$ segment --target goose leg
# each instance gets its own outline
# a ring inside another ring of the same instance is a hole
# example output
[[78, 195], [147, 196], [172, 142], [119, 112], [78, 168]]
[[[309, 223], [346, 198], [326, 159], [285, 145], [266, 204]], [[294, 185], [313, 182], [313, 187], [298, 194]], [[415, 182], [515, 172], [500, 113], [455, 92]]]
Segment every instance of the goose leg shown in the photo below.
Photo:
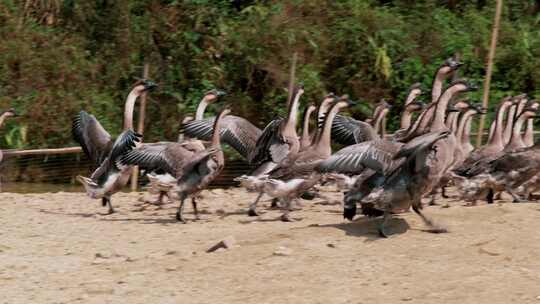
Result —
[[413, 204], [412, 207], [415, 213], [419, 215], [426, 225], [430, 226], [431, 228], [425, 231], [432, 233], [444, 233], [448, 232], [447, 229], [440, 227], [436, 226], [431, 219], [427, 218], [421, 211], [421, 209], [418, 204]]
[[273, 198], [271, 202], [271, 208], [276, 208], [280, 207], [278, 205], [279, 199], [277, 198]]
[[107, 206], [108, 204], [109, 209], [107, 214], [113, 214], [115, 212], [112, 205], [110, 197], [103, 197], [102, 200], [102, 206]]
[[192, 197], [192, 203], [194, 211], [195, 218], [196, 220], [200, 220], [199, 213], [198, 215], [197, 203], [195, 197]]
[[442, 187], [441, 188], [441, 196], [446, 199], [450, 198], [451, 197], [446, 194], [446, 188], [448, 187], [444, 186]]
[[181, 195], [180, 204], [177, 211], [176, 215], [176, 219], [181, 222], [185, 224], [186, 222], [183, 217], [182, 214], [184, 206], [185, 198], [186, 200], [186, 195], [183, 194]]
[[486, 199], [488, 204], [493, 204], [494, 202], [494, 193], [493, 189], [490, 188], [486, 197]]
[[388, 238], [388, 234], [386, 232], [385, 225], [387, 222], [392, 216], [390, 212], [386, 211], [384, 211], [384, 213], [383, 218], [381, 222], [378, 226], [377, 228], [379, 236], [383, 238]]
[[292, 220], [289, 215], [289, 214], [291, 210], [291, 201], [292, 200], [288, 199], [284, 201], [285, 208], [283, 213], [281, 216], [281, 221], [286, 222], [292, 222]]
[[162, 205], [163, 203], [163, 198], [166, 194], [166, 192], [162, 191], [160, 191], [159, 194], [158, 199], [153, 203], [157, 205]]
[[506, 192], [508, 192], [513, 198], [513, 203], [516, 203], [527, 202], [527, 199], [525, 199], [516, 194], [513, 189], [509, 186], [506, 186]]
[[251, 216], [258, 216], [256, 209], [257, 205], [263, 194], [263, 192], [259, 192], [259, 193], [256, 199], [253, 203], [249, 205], [248, 215]]

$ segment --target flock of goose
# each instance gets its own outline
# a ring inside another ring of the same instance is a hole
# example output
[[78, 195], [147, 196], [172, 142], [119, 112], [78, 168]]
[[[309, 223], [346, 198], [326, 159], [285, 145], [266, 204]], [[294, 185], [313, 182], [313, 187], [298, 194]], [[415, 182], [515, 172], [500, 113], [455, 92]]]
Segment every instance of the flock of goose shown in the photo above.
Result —
[[[93, 115], [81, 111], [73, 121], [73, 137], [97, 168], [90, 177], [77, 176], [90, 197], [98, 199], [114, 213], [110, 197], [126, 184], [135, 164], [144, 170], [150, 181], [150, 187], [160, 193], [155, 204], [162, 204], [163, 198], [173, 192], [178, 194], [180, 202], [176, 216], [177, 220], [186, 223], [183, 213], [185, 199], [191, 198], [195, 216], [198, 220], [197, 194], [208, 186], [223, 170], [225, 162], [221, 144], [226, 144], [233, 148], [255, 168], [251, 173], [236, 178], [242, 187], [257, 194], [256, 199], [249, 205], [248, 216], [257, 216], [257, 204], [264, 194], [274, 198], [273, 204], [283, 209], [281, 221], [291, 221], [290, 213], [298, 197], [310, 198], [317, 194], [315, 185], [333, 182], [344, 192], [343, 216], [351, 221], [359, 213], [371, 217], [383, 217], [378, 229], [380, 235], [386, 238], [385, 224], [395, 214], [413, 209], [429, 227], [427, 231], [438, 233], [447, 231], [422, 213], [422, 197], [430, 198], [429, 204], [435, 204], [439, 189], [446, 198], [445, 187], [452, 184], [457, 186], [460, 198], [472, 206], [484, 198], [490, 204], [504, 191], [509, 193], [517, 203], [532, 198], [532, 193], [540, 188], [540, 144], [533, 144], [533, 120], [538, 113], [539, 104], [523, 95], [504, 98], [498, 106], [487, 143], [476, 150], [470, 142], [471, 123], [475, 115], [487, 113], [485, 109], [459, 96], [476, 88], [470, 82], [460, 80], [444, 84], [462, 64], [449, 58], [437, 70], [431, 90], [431, 102], [427, 105], [416, 99], [424, 93], [418, 84], [411, 85], [401, 114], [400, 129], [390, 135], [386, 135], [384, 123], [391, 106], [383, 101], [377, 106], [370, 120], [360, 121], [338, 113], [354, 103], [346, 96], [326, 95], [317, 108], [313, 103], [305, 106], [301, 135], [297, 133], [300, 99], [304, 92], [303, 85], [297, 85], [287, 105], [287, 117], [272, 120], [262, 131], [244, 118], [232, 115], [227, 105], [214, 117], [203, 117], [207, 106], [220, 100], [226, 93], [215, 89], [207, 92], [199, 104], [194, 117], [184, 119], [178, 142], [141, 143], [141, 136], [133, 131], [133, 113], [135, 102], [140, 95], [155, 88], [156, 84], [148, 80], [139, 80], [128, 95], [125, 106], [123, 131], [114, 141]], [[345, 147], [332, 154], [332, 141]], [[310, 131], [310, 121], [314, 114], [317, 128]], [[0, 125], [5, 117], [12, 116], [13, 111], [7, 111], [0, 117]]]

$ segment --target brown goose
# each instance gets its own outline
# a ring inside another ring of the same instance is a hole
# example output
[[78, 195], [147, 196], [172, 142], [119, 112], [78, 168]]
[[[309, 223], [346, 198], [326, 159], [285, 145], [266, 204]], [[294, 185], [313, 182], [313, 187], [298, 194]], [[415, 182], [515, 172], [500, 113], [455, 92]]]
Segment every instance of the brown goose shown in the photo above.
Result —
[[[249, 162], [251, 162], [253, 158], [257, 140], [261, 135], [262, 131], [247, 120], [245, 118], [233, 115], [226, 115], [223, 119], [221, 123], [220, 133], [221, 139], [224, 143], [230, 146]], [[211, 140], [213, 132], [213, 124], [215, 120], [215, 116], [210, 118], [198, 119], [182, 124], [182, 128], [181, 133], [192, 138], [196, 138], [207, 141]]]
[[[431, 204], [434, 204], [437, 186], [441, 184], [441, 180], [452, 166], [461, 158], [463, 153], [458, 144], [454, 133], [449, 133], [451, 134], [433, 144], [437, 152], [434, 156], [429, 158], [426, 166], [429, 170], [431, 186], [429, 190], [432, 195]], [[449, 86], [439, 98], [435, 108], [433, 119], [429, 128], [429, 133], [444, 131], [451, 131], [444, 123], [448, 106], [451, 100], [460, 93], [474, 90], [477, 88], [470, 83], [463, 81], [455, 81]], [[423, 135], [413, 138], [409, 143], [415, 142], [417, 140], [422, 140], [422, 137], [427, 135]]]
[[481, 161], [486, 161], [504, 149], [503, 136], [502, 131], [503, 133], [504, 114], [508, 108], [512, 106], [513, 102], [512, 98], [507, 97], [503, 99], [499, 105], [496, 113], [496, 117], [494, 131], [491, 140], [487, 142], [487, 144], [471, 153], [460, 166], [456, 167], [453, 171], [459, 175], [467, 174], [466, 171], [470, 169], [476, 162]]
[[[259, 183], [246, 182], [251, 179], [248, 177], [249, 175], [245, 175], [235, 179], [238, 181], [249, 191], [257, 191], [258, 194], [254, 202], [249, 205], [248, 214], [250, 216], [257, 216], [256, 208], [261, 198], [264, 193], [264, 189], [256, 185], [263, 185]], [[250, 176], [265, 176], [275, 168], [279, 165], [273, 161], [268, 161], [262, 164], [250, 174]], [[318, 119], [322, 118], [326, 121], [326, 112], [331, 102], [336, 100], [337, 96], [330, 92], [323, 100], [319, 107], [318, 114]], [[290, 151], [287, 155], [287, 157], [292, 157], [298, 153]], [[315, 135], [314, 140], [318, 140], [318, 135]], [[274, 206], [277, 204], [274, 200], [272, 206]], [[261, 142], [268, 142], [265, 140], [261, 140]], [[283, 158], [279, 163], [283, 162]], [[299, 98], [295, 98], [296, 100]]]
[[[4, 123], [7, 118], [14, 117], [18, 116], [15, 111], [14, 109], [10, 109], [0, 114], [0, 128], [2, 127]], [[0, 152], [0, 162], [2, 162], [3, 156], [1, 149]]]
[[413, 125], [405, 137], [397, 139], [400, 141], [406, 142], [419, 135], [425, 134], [433, 118], [436, 106], [443, 90], [443, 84], [446, 79], [454, 73], [457, 69], [463, 65], [463, 64], [449, 57], [438, 69], [432, 82], [432, 97], [431, 102]]
[[182, 213], [185, 199], [191, 195], [195, 215], [196, 219], [199, 219], [195, 195], [207, 187], [210, 182], [220, 173], [224, 166], [224, 157], [220, 143], [220, 126], [221, 120], [231, 111], [226, 107], [218, 115], [214, 121], [213, 132], [210, 148], [200, 151], [190, 151], [185, 149], [181, 144], [172, 142], [164, 143], [149, 144], [139, 149], [133, 150], [126, 154], [120, 161], [124, 165], [137, 165], [145, 170], [154, 171], [158, 171], [171, 175], [176, 181], [173, 191], [177, 191], [181, 201], [176, 216], [177, 220], [185, 223]]
[[[385, 228], [385, 224], [391, 217], [393, 213], [405, 212], [411, 207], [422, 219], [430, 228], [429, 232], [437, 233], [446, 232], [445, 229], [438, 227], [421, 212], [422, 206], [421, 198], [423, 193], [428, 192], [432, 182], [430, 181], [431, 171], [427, 164], [429, 163], [428, 159], [433, 155], [433, 151], [434, 144], [452, 134], [447, 130], [432, 132], [415, 141], [412, 146], [410, 142], [403, 147], [393, 158], [403, 158], [402, 164], [390, 172], [385, 177], [384, 183], [369, 194], [363, 201], [372, 204], [375, 209], [383, 212], [384, 217], [378, 228], [380, 237], [388, 237]], [[347, 217], [356, 212], [347, 211], [347, 207], [357, 208], [354, 200], [355, 191], [351, 190], [345, 195], [345, 211], [344, 216]], [[435, 155], [439, 150], [435, 150]]]
[[79, 112], [73, 122], [72, 132], [74, 140], [80, 144], [84, 152], [97, 168], [92, 174], [90, 178], [81, 176], [77, 176], [77, 180], [83, 184], [89, 197], [97, 199], [101, 198], [103, 206], [109, 205], [108, 215], [114, 212], [111, 202], [111, 196], [120, 190], [127, 182], [132, 171], [131, 167], [125, 166], [120, 166], [116, 163], [122, 155], [128, 152], [135, 147], [136, 143], [140, 141], [141, 136], [133, 131], [133, 114], [135, 102], [140, 95], [147, 91], [151, 90], [158, 85], [148, 80], [142, 80], [137, 82], [129, 94], [125, 103], [124, 122], [124, 130], [114, 142], [108, 132], [104, 129], [96, 118], [84, 111]]
[[502, 151], [505, 152], [513, 151], [527, 147], [523, 139], [524, 139], [521, 133], [523, 129], [523, 125], [530, 120], [534, 119], [535, 115], [534, 110], [538, 109], [539, 104], [533, 101], [527, 103], [525, 109], [523, 109], [515, 120], [510, 138], [508, 143]]
[[[540, 171], [540, 167], [536, 167], [536, 162], [540, 162], [540, 158], [535, 158], [533, 154], [538, 152], [539, 146], [536, 145], [529, 148], [520, 148], [500, 152], [488, 161], [480, 161], [476, 163], [468, 170], [463, 172], [459, 172], [455, 179], [463, 199], [469, 201], [474, 205], [477, 199], [487, 198], [488, 203], [493, 203], [494, 194], [501, 191], [505, 191], [511, 194], [516, 202], [520, 200], [516, 192], [516, 188], [533, 178]], [[526, 107], [518, 117], [511, 137], [520, 138], [520, 130], [524, 122], [530, 118], [537, 117], [538, 113], [536, 107]], [[512, 161], [515, 161], [515, 166], [512, 166]], [[515, 143], [520, 141], [514, 139]], [[523, 156], [523, 160], [518, 158]], [[525, 161], [530, 160], [529, 164]]]
[[[163, 202], [163, 198], [166, 196], [170, 199], [169, 192], [175, 184], [176, 180], [174, 177], [168, 174], [160, 174], [157, 172], [151, 172], [146, 174], [149, 180], [149, 189], [159, 193], [158, 199], [153, 203], [160, 206]], [[199, 122], [204, 120], [204, 114], [208, 105], [219, 101], [221, 97], [225, 96], [226, 92], [217, 89], [213, 89], [205, 93], [198, 105], [195, 115], [195, 119]], [[178, 142], [182, 144], [183, 148], [189, 151], [196, 152], [205, 150], [205, 146], [202, 140], [192, 138], [182, 130], [180, 130], [178, 138]], [[151, 144], [151, 149], [158, 150], [160, 145], [167, 145], [171, 143], [162, 142]], [[182, 125], [188, 124], [190, 122], [194, 121], [193, 117], [188, 115], [182, 120]], [[213, 121], [210, 118], [209, 121]], [[161, 147], [164, 149], [167, 147]], [[142, 145], [146, 146], [147, 144]]]
[[517, 118], [522, 112], [526, 105], [528, 101], [527, 97], [524, 93], [513, 98], [514, 104], [508, 112], [506, 125], [504, 131], [503, 136], [503, 140], [505, 146], [509, 143], [513, 129], [514, 124]]
[[[309, 149], [294, 155], [290, 155], [266, 176], [263, 186], [263, 191], [270, 196], [278, 198], [284, 201], [285, 205], [285, 211], [281, 218], [284, 221], [290, 221], [289, 214], [291, 201], [296, 198], [319, 182], [320, 175], [313, 171], [317, 166], [331, 155], [331, 135], [332, 121], [340, 110], [352, 104], [349, 99], [336, 102], [329, 110], [325, 118], [322, 128], [317, 136], [315, 143]], [[255, 206], [250, 206], [250, 210], [254, 210]]]

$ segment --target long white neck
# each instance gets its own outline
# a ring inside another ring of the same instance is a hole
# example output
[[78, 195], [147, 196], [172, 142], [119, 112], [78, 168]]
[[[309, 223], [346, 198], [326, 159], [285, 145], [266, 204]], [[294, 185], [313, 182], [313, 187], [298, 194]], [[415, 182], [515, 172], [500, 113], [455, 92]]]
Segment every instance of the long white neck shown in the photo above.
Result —
[[525, 145], [522, 139], [521, 132], [524, 122], [529, 118], [525, 115], [520, 115], [515, 122], [512, 131], [510, 139], [508, 146], [512, 149], [520, 148], [525, 147]]
[[458, 90], [454, 87], [450, 87], [441, 95], [435, 109], [435, 115], [432, 122], [430, 130], [432, 132], [443, 130], [446, 127], [444, 122], [445, 118], [446, 111], [449, 102], [454, 95], [458, 93]]
[[526, 146], [530, 146], [534, 145], [534, 120], [533, 118], [529, 118], [527, 121], [527, 124], [525, 133], [523, 139]]
[[197, 108], [195, 116], [195, 120], [201, 120], [204, 118], [204, 114], [205, 110], [208, 105], [208, 103], [206, 100], [206, 96], [202, 98], [202, 99], [199, 103]]
[[137, 99], [140, 95], [140, 91], [136, 88], [134, 88], [129, 94], [127, 98], [125, 103], [124, 120], [124, 130], [133, 129], [133, 120], [134, 106]]
[[492, 140], [488, 142], [488, 145], [498, 145], [502, 147], [504, 147], [502, 132], [504, 120], [504, 114], [508, 108], [509, 106], [508, 104], [504, 103], [498, 108], [495, 124], [493, 135], [491, 139]]
[[339, 111], [341, 106], [335, 104], [329, 111], [326, 116], [323, 127], [322, 132], [319, 137], [317, 142], [315, 148], [322, 153], [329, 156], [331, 155], [331, 147], [330, 143], [331, 139], [331, 129], [333, 120]]
[[412, 119], [413, 112], [405, 108], [404, 112], [402, 114], [400, 121], [400, 129], [407, 129], [410, 127]]
[[432, 85], [432, 101], [430, 102], [434, 103], [437, 102], [440, 97], [442, 93], [443, 81], [446, 79], [447, 75], [447, 67], [443, 67], [438, 70], [435, 78]]
[[467, 133], [467, 125], [470, 129], [470, 122], [472, 121], [472, 117], [476, 112], [476, 110], [468, 110], [460, 117], [456, 133], [456, 137], [460, 140], [462, 146], [467, 142], [469, 142], [468, 139], [469, 134], [465, 134]]
[[509, 110], [507, 115], [506, 124], [505, 129], [504, 127], [503, 140], [504, 144], [507, 144], [510, 140], [516, 112], [517, 105], [512, 105]]
[[2, 113], [4, 114], [0, 115], [0, 127], [2, 127], [5, 121], [7, 115], [6, 113]]
[[285, 125], [284, 132], [289, 132], [287, 133], [292, 134], [296, 135], [296, 128], [298, 112], [300, 95], [301, 97], [302, 93], [303, 92], [297, 92], [292, 102], [289, 107], [288, 112], [287, 120]]

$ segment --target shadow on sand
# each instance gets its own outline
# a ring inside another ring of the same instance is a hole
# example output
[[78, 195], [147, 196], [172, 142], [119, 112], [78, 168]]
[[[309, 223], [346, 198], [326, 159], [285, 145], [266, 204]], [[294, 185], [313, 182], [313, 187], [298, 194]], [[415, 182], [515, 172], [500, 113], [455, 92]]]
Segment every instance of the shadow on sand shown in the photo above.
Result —
[[[343, 223], [331, 224], [317, 225], [307, 226], [310, 228], [336, 228], [344, 231], [347, 236], [365, 237], [367, 241], [372, 241], [382, 239], [379, 235], [377, 229], [383, 218], [377, 218], [373, 219], [369, 218], [361, 218], [355, 221]], [[386, 225], [386, 233], [390, 237], [404, 233], [411, 228], [408, 223], [402, 218], [391, 218]]]

